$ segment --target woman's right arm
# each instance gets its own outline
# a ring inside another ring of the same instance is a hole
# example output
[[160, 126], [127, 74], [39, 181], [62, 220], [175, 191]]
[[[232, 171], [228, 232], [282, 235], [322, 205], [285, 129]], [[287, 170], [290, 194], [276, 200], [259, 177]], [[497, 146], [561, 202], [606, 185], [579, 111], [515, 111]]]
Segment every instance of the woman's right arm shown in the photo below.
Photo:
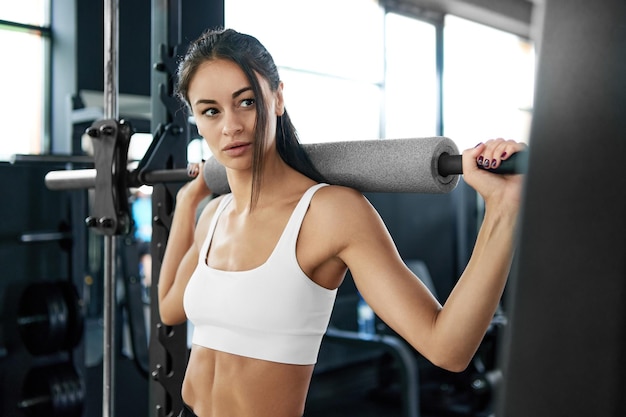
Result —
[[206, 186], [201, 175], [181, 188], [176, 197], [176, 204], [170, 232], [158, 279], [158, 297], [160, 317], [163, 323], [167, 325], [175, 325], [184, 322], [186, 318], [183, 306], [183, 297], [185, 288], [191, 276], [197, 265], [199, 251], [207, 232], [209, 221], [215, 209], [215, 204], [210, 203], [205, 207], [196, 225], [197, 209], [202, 200], [210, 195], [210, 191]]

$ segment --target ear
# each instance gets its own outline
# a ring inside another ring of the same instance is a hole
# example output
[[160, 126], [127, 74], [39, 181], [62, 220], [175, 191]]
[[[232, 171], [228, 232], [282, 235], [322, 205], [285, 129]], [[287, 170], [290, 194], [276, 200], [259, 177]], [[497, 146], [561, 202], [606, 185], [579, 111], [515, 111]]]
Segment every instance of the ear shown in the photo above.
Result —
[[279, 84], [277, 89], [275, 93], [276, 102], [275, 105], [275, 112], [277, 116], [282, 116], [284, 113], [285, 109], [283, 93], [283, 83], [282, 80]]

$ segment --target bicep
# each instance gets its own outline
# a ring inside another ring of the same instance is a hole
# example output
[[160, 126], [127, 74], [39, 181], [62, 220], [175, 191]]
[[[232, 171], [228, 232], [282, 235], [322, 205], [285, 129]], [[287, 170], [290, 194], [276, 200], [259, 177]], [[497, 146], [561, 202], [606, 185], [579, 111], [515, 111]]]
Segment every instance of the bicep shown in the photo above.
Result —
[[176, 271], [176, 278], [172, 286], [166, 295], [160, 302], [159, 309], [162, 321], [168, 325], [175, 325], [186, 321], [186, 316], [183, 304], [184, 291], [197, 265], [198, 255], [198, 251], [196, 245], [192, 245], [183, 257]]
[[346, 213], [346, 222], [349, 229], [344, 231], [344, 235], [348, 237], [340, 256], [350, 270], [358, 290], [381, 319], [417, 349], [421, 350], [428, 341], [441, 306], [433, 295], [424, 284], [404, 263], [384, 223], [374, 208], [368, 204], [358, 204]]
[[174, 279], [172, 285], [168, 288], [166, 293], [160, 299], [159, 309], [163, 323], [170, 325], [180, 324], [186, 320], [186, 316], [183, 303], [184, 292], [189, 281], [198, 264], [199, 255], [200, 249], [204, 241], [213, 212], [212, 207], [207, 206], [203, 211], [199, 219], [194, 232], [193, 242], [180, 259], [180, 262], [175, 267]]

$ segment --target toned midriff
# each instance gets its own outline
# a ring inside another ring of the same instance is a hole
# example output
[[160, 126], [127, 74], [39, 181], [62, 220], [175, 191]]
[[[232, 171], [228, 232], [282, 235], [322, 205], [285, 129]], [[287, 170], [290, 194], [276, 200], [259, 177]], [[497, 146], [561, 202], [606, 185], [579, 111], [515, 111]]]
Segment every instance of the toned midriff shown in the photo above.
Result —
[[182, 390], [183, 401], [200, 417], [299, 417], [303, 416], [306, 397], [314, 365], [297, 365], [285, 364], [244, 357], [193, 345], [191, 351]]

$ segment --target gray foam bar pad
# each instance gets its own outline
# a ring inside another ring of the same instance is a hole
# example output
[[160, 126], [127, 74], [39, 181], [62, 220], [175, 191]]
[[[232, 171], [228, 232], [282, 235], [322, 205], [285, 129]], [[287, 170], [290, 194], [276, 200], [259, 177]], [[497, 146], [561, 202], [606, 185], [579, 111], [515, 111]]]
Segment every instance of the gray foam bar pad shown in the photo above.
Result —
[[[438, 159], [443, 153], [458, 155], [458, 148], [451, 139], [444, 137], [428, 137], [423, 138], [347, 141], [306, 144], [302, 145], [314, 164], [330, 184], [346, 186], [365, 192], [420, 193], [446, 193], [452, 191], [458, 183], [458, 175], [440, 176], [438, 169]], [[230, 192], [225, 169], [215, 158], [209, 158], [204, 166], [204, 178], [209, 188], [216, 194], [224, 194]]]

